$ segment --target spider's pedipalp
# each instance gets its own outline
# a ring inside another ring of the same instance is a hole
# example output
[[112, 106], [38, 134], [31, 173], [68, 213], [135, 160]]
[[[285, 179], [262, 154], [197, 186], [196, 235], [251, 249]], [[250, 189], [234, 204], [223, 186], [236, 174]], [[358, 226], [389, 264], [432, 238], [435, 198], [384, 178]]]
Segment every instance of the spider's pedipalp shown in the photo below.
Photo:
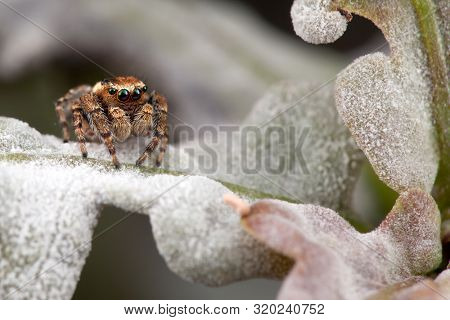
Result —
[[133, 134], [137, 136], [141, 136], [148, 135], [150, 132], [152, 127], [153, 119], [153, 107], [150, 103], [146, 103], [141, 109], [136, 112], [133, 123]]
[[110, 116], [111, 125], [114, 136], [119, 142], [123, 142], [125, 140], [130, 136], [131, 132], [131, 125], [129, 116], [121, 109], [117, 107], [111, 107], [107, 109]]

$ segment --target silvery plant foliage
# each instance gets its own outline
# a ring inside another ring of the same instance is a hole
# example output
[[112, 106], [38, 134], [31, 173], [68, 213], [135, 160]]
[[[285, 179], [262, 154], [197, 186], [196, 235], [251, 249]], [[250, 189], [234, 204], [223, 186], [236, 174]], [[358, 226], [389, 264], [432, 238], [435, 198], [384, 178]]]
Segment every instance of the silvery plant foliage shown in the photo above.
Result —
[[[284, 65], [260, 61], [272, 72], [288, 79], [295, 75], [297, 81], [284, 81], [265, 90], [225, 147], [219, 138], [210, 148], [217, 157], [214, 171], [205, 170], [202, 160], [205, 152], [198, 140], [170, 146], [162, 169], [133, 166], [140, 147], [137, 141], [118, 145], [118, 156], [125, 165], [119, 170], [113, 169], [104, 145], [88, 143], [89, 159], [82, 160], [76, 142], [64, 143], [57, 137], [43, 134], [18, 119], [0, 117], [0, 297], [28, 299], [71, 299], [89, 250], [102, 205], [113, 205], [130, 213], [147, 215], [159, 250], [172, 272], [189, 281], [215, 286], [256, 277], [283, 279], [278, 298], [284, 299], [450, 298], [450, 276], [442, 246], [450, 241], [450, 132], [448, 72], [450, 6], [447, 1], [371, 0], [295, 0], [291, 12], [295, 32], [305, 41], [316, 44], [334, 42], [345, 32], [352, 14], [360, 15], [372, 21], [380, 28], [390, 45], [390, 53], [374, 53], [359, 58], [339, 72], [335, 86], [326, 86], [317, 92], [318, 83], [304, 82], [293, 70], [302, 66], [292, 57], [286, 57]], [[365, 156], [382, 181], [399, 194], [396, 203], [382, 223], [369, 233], [360, 233], [338, 213], [350, 209], [350, 199]], [[191, 6], [184, 18], [174, 19], [175, 23], [185, 23], [184, 36], [193, 42], [204, 34], [192, 25], [196, 15], [206, 17], [206, 23], [217, 26], [229, 23], [213, 5], [197, 6], [197, 1], [187, 1]], [[272, 128], [293, 128], [296, 144], [293, 149], [282, 144], [273, 144], [260, 137], [242, 143], [245, 129], [256, 126], [265, 135]], [[289, 170], [249, 171], [235, 169], [261, 155], [274, 163], [295, 156], [295, 164]], [[225, 71], [236, 71], [237, 87], [250, 88], [246, 81], [270, 81], [242, 67]], [[259, 52], [262, 34], [255, 30], [256, 37], [236, 31], [238, 43]], [[0, 63], [16, 72], [31, 59], [23, 52], [16, 65], [7, 61], [9, 54], [0, 57]], [[171, 1], [153, 1], [173, 17], [182, 14]], [[168, 48], [151, 49], [147, 42], [154, 61], [162, 58]], [[206, 61], [188, 56], [197, 64], [217, 64], [211, 72], [227, 61]], [[240, 97], [215, 88], [211, 95]], [[161, 36], [154, 33], [154, 40], [170, 47]], [[151, 23], [162, 23], [163, 15], [154, 15]], [[199, 47], [193, 56], [215, 48]], [[179, 55], [174, 63], [187, 68]], [[241, 17], [239, 27], [250, 23]], [[14, 48], [16, 39], [10, 39], [10, 51]], [[146, 27], [143, 33], [156, 31]], [[193, 79], [197, 84], [205, 79]]]

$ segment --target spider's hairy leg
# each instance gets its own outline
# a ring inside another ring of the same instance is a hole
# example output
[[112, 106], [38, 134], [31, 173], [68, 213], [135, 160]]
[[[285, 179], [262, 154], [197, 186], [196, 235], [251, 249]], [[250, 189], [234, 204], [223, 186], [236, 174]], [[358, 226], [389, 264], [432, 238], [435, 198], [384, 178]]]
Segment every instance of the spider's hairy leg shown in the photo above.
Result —
[[123, 110], [117, 107], [109, 107], [108, 112], [111, 117], [111, 124], [112, 130], [116, 139], [121, 142], [125, 140], [130, 136], [131, 132], [131, 126], [130, 119]]
[[157, 118], [156, 125], [154, 129], [154, 135], [161, 137], [161, 141], [159, 150], [159, 154], [156, 160], [156, 166], [160, 166], [164, 157], [168, 142], [168, 121], [167, 117], [168, 107], [167, 101], [165, 97], [155, 92], [155, 99], [157, 107], [158, 105], [157, 112]]
[[65, 101], [64, 97], [60, 97], [55, 103], [55, 110], [58, 116], [60, 125], [61, 125], [62, 129], [62, 134], [64, 143], [66, 143], [69, 141], [70, 137], [69, 127], [68, 124], [65, 111], [63, 106], [66, 101]]
[[[153, 121], [153, 125], [152, 129], [153, 133], [153, 136], [145, 151], [139, 158], [136, 163], [137, 166], [141, 165], [145, 160], [156, 148], [161, 142], [162, 155], [164, 155], [165, 150], [167, 141], [167, 112], [168, 106], [165, 97], [156, 92], [153, 91], [151, 99], [155, 114]], [[163, 157], [159, 156], [156, 162], [156, 166], [160, 165]]]
[[88, 141], [93, 142], [98, 140], [98, 138], [97, 136], [90, 126], [87, 120], [83, 118], [82, 129], [85, 137]]
[[69, 125], [68, 124], [66, 114], [66, 109], [69, 105], [71, 107], [72, 104], [79, 99], [80, 96], [87, 93], [91, 90], [91, 87], [87, 85], [82, 85], [75, 88], [71, 89], [62, 97], [58, 99], [55, 103], [55, 110], [57, 114], [62, 130], [63, 140], [66, 144], [70, 139]]
[[138, 159], [136, 162], [136, 166], [140, 166], [147, 158], [156, 148], [160, 141], [160, 138], [157, 136], [153, 136], [150, 142], [147, 146], [145, 151], [144, 152]]
[[112, 133], [109, 126], [109, 121], [103, 110], [97, 101], [93, 94], [87, 94], [81, 97], [81, 104], [83, 109], [89, 116], [92, 121], [92, 124], [96, 131], [98, 132], [107, 148], [112, 158], [112, 162], [116, 168], [120, 168], [120, 164], [117, 158]]
[[86, 142], [84, 134], [82, 128], [83, 119], [82, 112], [82, 108], [79, 102], [74, 102], [76, 103], [73, 103], [71, 108], [72, 110], [73, 122], [75, 133], [76, 136], [79, 142], [80, 150], [84, 158], [87, 158], [88, 155], [85, 143]]
[[159, 153], [158, 157], [156, 161], [156, 166], [159, 167], [160, 167], [165, 154], [168, 142], [168, 136], [169, 138], [168, 132], [168, 128], [166, 125], [164, 134], [161, 139], [161, 143], [159, 149]]

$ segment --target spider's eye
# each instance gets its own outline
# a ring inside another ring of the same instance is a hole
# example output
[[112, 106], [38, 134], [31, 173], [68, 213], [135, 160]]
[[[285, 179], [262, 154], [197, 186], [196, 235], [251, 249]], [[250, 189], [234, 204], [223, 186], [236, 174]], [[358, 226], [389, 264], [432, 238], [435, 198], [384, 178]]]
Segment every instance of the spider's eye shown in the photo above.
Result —
[[147, 85], [146, 87], [145, 85], [142, 89], [142, 92], [146, 92], [148, 89]]
[[132, 98], [133, 100], [137, 100], [141, 97], [141, 93], [142, 93], [140, 89], [136, 88], [133, 92], [132, 94]]
[[124, 89], [120, 90], [118, 94], [118, 98], [120, 101], [124, 101], [128, 100], [130, 94], [128, 90], [127, 89]]
[[117, 91], [118, 90], [114, 88], [110, 88], [108, 91], [109, 94], [114, 95]]

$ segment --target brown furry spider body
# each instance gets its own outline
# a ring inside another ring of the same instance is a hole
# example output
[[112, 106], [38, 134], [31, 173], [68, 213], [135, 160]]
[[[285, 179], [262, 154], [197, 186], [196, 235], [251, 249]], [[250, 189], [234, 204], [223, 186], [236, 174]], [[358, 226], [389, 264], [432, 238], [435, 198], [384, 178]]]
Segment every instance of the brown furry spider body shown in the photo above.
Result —
[[87, 158], [86, 139], [92, 140], [98, 137], [106, 146], [111, 155], [113, 164], [119, 169], [120, 165], [116, 155], [115, 142], [122, 142], [131, 136], [151, 136], [151, 139], [144, 152], [137, 161], [135, 165], [141, 165], [150, 154], [159, 146], [159, 154], [156, 161], [156, 166], [160, 165], [164, 155], [168, 140], [167, 114], [168, 106], [165, 97], [154, 91], [150, 92], [145, 84], [137, 78], [130, 76], [110, 78], [97, 83], [92, 87], [88, 85], [82, 85], [72, 89], [65, 95], [56, 101], [55, 108], [62, 128], [64, 142], [68, 142], [70, 138], [69, 126], [67, 120], [67, 115], [72, 115], [74, 131], [79, 143], [82, 156]]

